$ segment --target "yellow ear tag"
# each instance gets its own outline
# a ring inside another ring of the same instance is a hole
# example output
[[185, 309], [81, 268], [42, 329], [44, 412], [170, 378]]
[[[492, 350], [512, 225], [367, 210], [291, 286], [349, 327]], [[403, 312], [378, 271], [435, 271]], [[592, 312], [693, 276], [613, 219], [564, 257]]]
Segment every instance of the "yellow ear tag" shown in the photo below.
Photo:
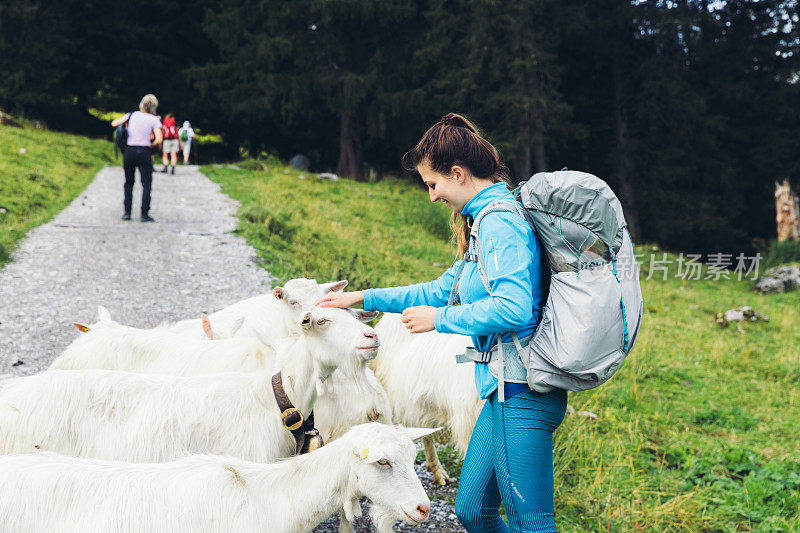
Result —
[[366, 460], [369, 455], [369, 450], [370, 449], [366, 448], [361, 452], [360, 457], [362, 460]]
[[85, 333], [90, 331], [90, 329], [88, 326], [81, 324], [77, 323], [73, 323], [73, 324], [80, 332]]

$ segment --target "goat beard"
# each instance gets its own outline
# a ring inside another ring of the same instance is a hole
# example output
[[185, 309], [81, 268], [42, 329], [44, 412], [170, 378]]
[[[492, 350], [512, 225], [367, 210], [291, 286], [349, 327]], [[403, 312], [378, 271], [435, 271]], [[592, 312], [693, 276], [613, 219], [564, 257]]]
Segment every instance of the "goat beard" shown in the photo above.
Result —
[[373, 504], [370, 509], [369, 515], [374, 527], [378, 533], [389, 533], [394, 531], [393, 526], [396, 520], [394, 513], [377, 505]]

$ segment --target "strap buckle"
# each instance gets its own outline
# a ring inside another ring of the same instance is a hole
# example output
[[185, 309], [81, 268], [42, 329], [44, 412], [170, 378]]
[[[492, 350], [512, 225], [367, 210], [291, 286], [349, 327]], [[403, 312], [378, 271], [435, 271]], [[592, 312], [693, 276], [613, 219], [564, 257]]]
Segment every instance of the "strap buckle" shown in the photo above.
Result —
[[281, 419], [284, 426], [287, 430], [292, 431], [299, 429], [302, 425], [304, 421], [302, 413], [294, 407], [290, 407], [283, 411], [281, 415]]
[[483, 352], [478, 352], [476, 353], [480, 354], [480, 359], [476, 360], [476, 362], [481, 363], [488, 363], [491, 361], [492, 357], [492, 351], [481, 351]]
[[493, 350], [485, 351], [479, 351], [470, 346], [465, 349], [465, 353], [457, 355], [456, 358], [457, 362], [465, 362], [469, 361], [482, 364], [489, 363], [492, 359]]

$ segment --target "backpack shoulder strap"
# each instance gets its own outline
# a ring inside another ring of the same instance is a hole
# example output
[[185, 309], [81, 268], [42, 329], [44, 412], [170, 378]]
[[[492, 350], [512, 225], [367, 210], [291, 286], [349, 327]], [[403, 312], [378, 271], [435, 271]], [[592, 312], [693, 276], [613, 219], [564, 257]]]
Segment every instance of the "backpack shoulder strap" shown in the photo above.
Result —
[[499, 200], [491, 203], [478, 213], [473, 223], [470, 233], [470, 237], [474, 242], [476, 260], [478, 264], [478, 271], [485, 288], [490, 295], [491, 292], [486, 272], [484, 257], [480, 242], [480, 223], [484, 217], [490, 213], [499, 212], [511, 212], [519, 214], [528, 222], [528, 217], [527, 213], [522, 206], [515, 202], [511, 202]]

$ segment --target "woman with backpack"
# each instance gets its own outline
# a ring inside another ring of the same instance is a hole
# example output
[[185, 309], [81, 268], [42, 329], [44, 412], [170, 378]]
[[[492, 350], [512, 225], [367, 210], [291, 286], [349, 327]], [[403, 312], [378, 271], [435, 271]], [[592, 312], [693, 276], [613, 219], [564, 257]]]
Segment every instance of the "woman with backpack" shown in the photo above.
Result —
[[162, 128], [163, 134], [162, 156], [163, 164], [162, 172], [166, 173], [168, 168], [168, 162], [171, 162], [171, 174], [175, 175], [175, 167], [177, 163], [178, 153], [181, 148], [181, 144], [175, 119], [173, 113], [168, 113], [164, 119]]
[[[546, 393], [534, 392], [527, 384], [525, 367], [518, 356], [517, 339], [524, 348], [538, 325], [546, 298], [548, 266], [532, 228], [520, 214], [504, 211], [486, 214], [481, 223], [479, 250], [470, 239], [471, 223], [484, 207], [501, 198], [513, 201], [508, 189], [513, 187], [497, 151], [465, 117], [450, 113], [432, 126], [403, 160], [404, 168], [417, 171], [428, 188], [431, 202], [442, 201], [453, 210], [452, 225], [457, 238], [459, 255], [463, 257], [434, 281], [401, 287], [330, 293], [317, 303], [322, 306], [347, 307], [362, 304], [365, 310], [403, 313], [402, 321], [413, 334], [434, 330], [471, 336], [475, 349], [492, 355], [493, 364], [475, 363], [475, 381], [481, 398], [487, 400], [475, 426], [465, 458], [455, 507], [458, 518], [470, 533], [509, 531], [497, 511], [502, 500], [511, 532], [556, 532], [553, 508], [553, 472], [552, 435], [565, 416], [567, 391], [556, 388]], [[476, 253], [483, 253], [489, 289], [485, 289], [476, 261]], [[498, 360], [503, 360], [503, 394], [498, 394]], [[502, 340], [503, 357], [498, 358], [498, 334]], [[451, 305], [456, 293], [462, 305]]]
[[159, 144], [162, 139], [161, 122], [155, 115], [159, 103], [154, 94], [147, 94], [142, 99], [139, 105], [139, 111], [131, 112], [111, 122], [113, 128], [127, 123], [127, 138], [123, 158], [123, 165], [125, 177], [124, 192], [124, 212], [122, 220], [131, 220], [132, 196], [136, 169], [139, 169], [142, 187], [141, 222], [154, 222], [153, 218], [149, 216], [153, 164], [151, 149]]

